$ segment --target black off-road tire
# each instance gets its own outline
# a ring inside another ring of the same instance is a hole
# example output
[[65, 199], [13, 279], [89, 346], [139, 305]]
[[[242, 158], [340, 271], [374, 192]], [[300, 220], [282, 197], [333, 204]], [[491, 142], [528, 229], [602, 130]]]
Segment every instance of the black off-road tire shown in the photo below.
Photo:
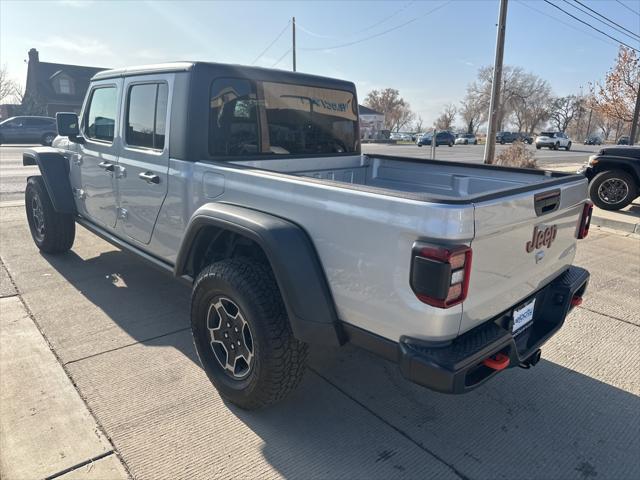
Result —
[[72, 214], [60, 213], [55, 211], [41, 176], [29, 177], [25, 192], [25, 203], [27, 219], [32, 237], [35, 244], [42, 252], [52, 254], [64, 253], [71, 249], [75, 236], [75, 221]]
[[[638, 186], [634, 178], [628, 173], [622, 170], [611, 170], [597, 173], [589, 185], [589, 196], [596, 206], [605, 210], [618, 210], [623, 208], [630, 204], [638, 195]], [[626, 184], [627, 194], [619, 201], [613, 203], [605, 201], [600, 194], [600, 188], [606, 181], [615, 181], [617, 180]]]
[[[233, 258], [214, 263], [203, 269], [194, 283], [191, 306], [191, 324], [194, 342], [201, 363], [207, 375], [222, 397], [241, 408], [250, 410], [260, 408], [281, 400], [297, 387], [305, 372], [308, 346], [294, 337], [276, 281], [269, 267], [251, 259]], [[236, 378], [225, 369], [214, 353], [212, 338], [207, 322], [211, 307], [221, 298], [231, 300], [237, 307], [251, 330], [253, 361], [243, 379]]]

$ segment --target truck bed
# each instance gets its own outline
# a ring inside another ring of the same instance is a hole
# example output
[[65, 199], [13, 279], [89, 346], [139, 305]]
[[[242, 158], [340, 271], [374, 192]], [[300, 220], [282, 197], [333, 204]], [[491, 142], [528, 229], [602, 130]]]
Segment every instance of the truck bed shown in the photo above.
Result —
[[305, 177], [335, 184], [350, 188], [363, 189], [377, 193], [430, 202], [463, 204], [476, 202], [505, 195], [509, 195], [541, 187], [545, 184], [553, 185], [570, 181], [572, 175], [539, 170], [497, 167], [489, 165], [438, 161], [379, 155], [370, 155], [357, 156], [285, 159], [278, 159], [236, 162], [241, 165]]

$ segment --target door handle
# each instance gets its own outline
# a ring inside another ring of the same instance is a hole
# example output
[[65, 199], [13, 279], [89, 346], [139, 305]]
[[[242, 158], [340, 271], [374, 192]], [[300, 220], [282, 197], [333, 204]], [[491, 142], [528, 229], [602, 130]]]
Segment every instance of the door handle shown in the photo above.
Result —
[[98, 166], [106, 171], [111, 172], [115, 171], [114, 170], [115, 165], [109, 162], [103, 161], [98, 164]]
[[156, 175], [151, 172], [141, 172], [143, 173], [139, 173], [138, 177], [148, 183], [159, 184], [160, 182], [160, 176]]

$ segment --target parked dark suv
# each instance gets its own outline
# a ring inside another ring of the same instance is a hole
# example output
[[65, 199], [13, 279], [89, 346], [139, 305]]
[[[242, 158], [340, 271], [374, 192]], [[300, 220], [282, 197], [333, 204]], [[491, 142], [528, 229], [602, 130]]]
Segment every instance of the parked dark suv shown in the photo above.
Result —
[[[436, 133], [436, 146], [445, 145], [452, 147], [455, 142], [455, 136], [450, 132], [446, 131], [442, 131]], [[420, 148], [424, 145], [431, 145], [433, 134], [431, 133], [427, 133], [422, 137], [418, 140], [417, 144]]]
[[496, 135], [496, 141], [501, 144], [510, 143], [517, 141], [521, 141], [529, 144], [533, 144], [533, 138], [525, 133], [521, 132], [499, 132]]
[[57, 130], [55, 118], [40, 116], [18, 116], [6, 119], [0, 123], [0, 144], [26, 144], [39, 143], [49, 147], [57, 135]]

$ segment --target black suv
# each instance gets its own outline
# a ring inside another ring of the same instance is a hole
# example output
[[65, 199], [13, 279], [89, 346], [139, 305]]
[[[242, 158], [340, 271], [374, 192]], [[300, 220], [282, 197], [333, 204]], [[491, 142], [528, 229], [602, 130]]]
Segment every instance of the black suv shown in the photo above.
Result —
[[610, 147], [602, 148], [597, 154], [590, 157], [587, 163], [577, 172], [585, 175], [589, 181], [589, 195], [594, 204], [600, 208], [607, 210], [618, 210], [627, 206], [638, 196], [640, 189], [640, 147]]
[[525, 133], [521, 132], [499, 132], [496, 135], [496, 141], [501, 144], [510, 143], [517, 141], [521, 141], [529, 144], [533, 144], [533, 138]]
[[26, 144], [39, 143], [49, 147], [57, 135], [56, 118], [40, 116], [17, 116], [6, 119], [0, 123], [0, 144]]

